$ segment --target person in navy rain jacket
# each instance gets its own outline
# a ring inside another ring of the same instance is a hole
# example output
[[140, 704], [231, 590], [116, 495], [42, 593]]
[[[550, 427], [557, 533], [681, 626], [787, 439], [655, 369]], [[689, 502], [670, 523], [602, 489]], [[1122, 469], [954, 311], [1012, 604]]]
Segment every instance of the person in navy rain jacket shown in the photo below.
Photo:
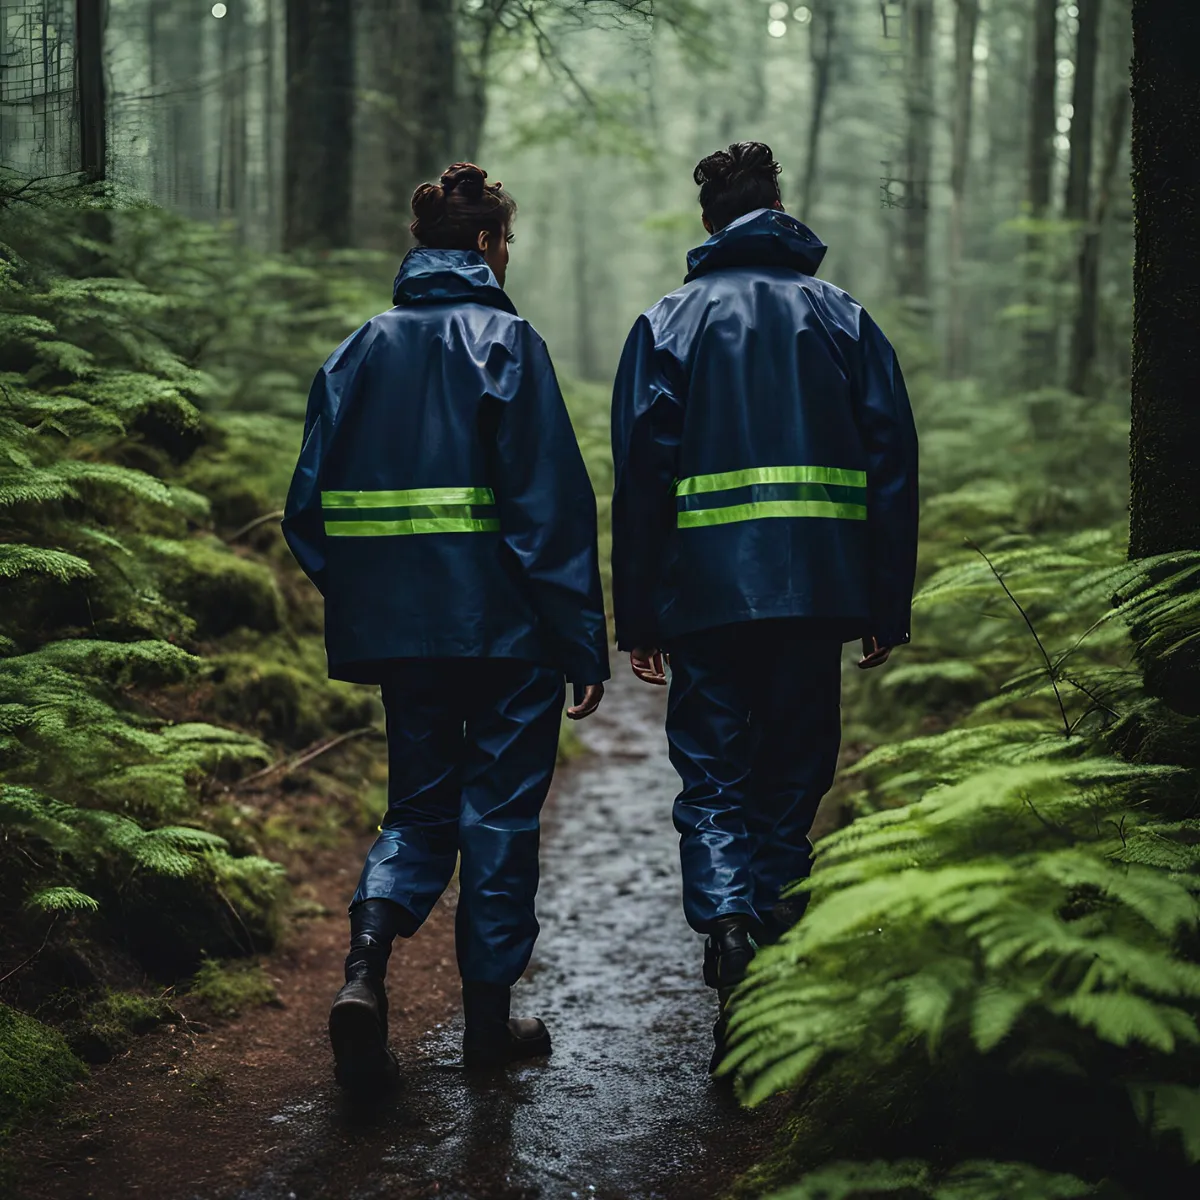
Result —
[[595, 711], [608, 676], [607, 641], [597, 559], [595, 499], [545, 344], [503, 292], [515, 203], [474, 164], [457, 164], [412, 197], [414, 248], [405, 258], [395, 283], [394, 308], [370, 320], [335, 350], [313, 382], [301, 450], [282, 524], [293, 554], [324, 596], [327, 655], [333, 678], [381, 684], [389, 748], [388, 808], [350, 907], [350, 953], [328, 1023], [338, 1079], [347, 1088], [371, 1087], [395, 1078], [399, 1068], [387, 1044], [386, 966], [394, 938], [414, 934], [449, 883], [461, 855], [455, 938], [465, 1013], [464, 1059], [468, 1066], [490, 1066], [549, 1052], [549, 1034], [540, 1020], [509, 1020], [510, 989], [528, 964], [536, 935], [539, 817], [555, 765], [565, 679], [575, 685], [575, 720]]
[[705, 980], [720, 996], [713, 1067], [722, 1054], [728, 991], [743, 978], [757, 945], [774, 940], [800, 917], [805, 896], [781, 898], [781, 891], [810, 872], [810, 829], [820, 800], [832, 782], [840, 739], [840, 663], [842, 642], [863, 639], [862, 668], [881, 665], [894, 647], [908, 641], [917, 534], [917, 440], [901, 369], [886, 338], [860, 305], [839, 288], [814, 278], [827, 248], [803, 224], [783, 211], [773, 153], [762, 143], [739, 143], [703, 159], [694, 172], [709, 240], [689, 255], [686, 282], [638, 319], [627, 340], [613, 393], [613, 585], [617, 639], [640, 679], [662, 685], [671, 670], [667, 725], [671, 759], [683, 782], [673, 813], [681, 841], [685, 915], [693, 929], [706, 935]]

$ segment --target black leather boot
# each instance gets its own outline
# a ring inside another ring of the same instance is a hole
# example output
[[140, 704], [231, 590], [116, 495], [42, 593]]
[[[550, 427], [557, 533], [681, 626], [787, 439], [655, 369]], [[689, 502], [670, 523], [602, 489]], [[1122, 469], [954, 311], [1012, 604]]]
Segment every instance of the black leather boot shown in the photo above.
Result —
[[335, 1078], [340, 1086], [359, 1093], [380, 1090], [395, 1082], [399, 1073], [398, 1062], [388, 1045], [387, 998], [384, 980], [393, 938], [411, 924], [411, 913], [387, 900], [373, 899], [358, 904], [351, 912], [351, 949], [345, 964], [345, 983], [335, 998], [329, 1016], [329, 1035], [335, 1059]]
[[534, 1018], [510, 1018], [510, 988], [504, 985], [464, 982], [462, 987], [465, 1025], [463, 1044], [464, 1065], [470, 1069], [484, 1069], [500, 1067], [516, 1061], [551, 1054], [551, 1042], [549, 1032], [541, 1020]]
[[743, 981], [757, 948], [751, 933], [753, 919], [744, 914], [729, 914], [714, 921], [705, 946], [704, 978], [707, 985], [716, 989], [718, 994], [719, 1014], [713, 1028], [714, 1049], [710, 1064], [710, 1073], [715, 1071], [725, 1052], [728, 1024], [727, 1005], [734, 988]]

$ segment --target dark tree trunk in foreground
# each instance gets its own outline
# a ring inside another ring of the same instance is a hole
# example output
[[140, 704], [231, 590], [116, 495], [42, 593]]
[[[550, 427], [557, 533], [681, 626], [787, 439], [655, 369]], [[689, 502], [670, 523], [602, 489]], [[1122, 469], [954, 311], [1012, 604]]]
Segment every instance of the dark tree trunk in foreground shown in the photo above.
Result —
[[979, 0], [956, 0], [955, 24], [954, 111], [952, 128], [951, 197], [949, 244], [949, 272], [950, 294], [947, 331], [946, 370], [950, 378], [958, 378], [965, 374], [967, 367], [967, 316], [961, 284], [962, 261], [964, 254], [964, 233], [967, 177], [970, 155], [975, 77], [974, 51], [980, 15]]
[[1200, 6], [1193, 0], [1133, 0], [1133, 175], [1136, 236], [1132, 384], [1130, 555], [1135, 558], [1179, 550], [1200, 550], [1200, 285], [1200, 32]]
[[105, 87], [103, 59], [104, 0], [76, 0], [76, 46], [78, 81], [80, 144], [80, 168], [88, 179], [98, 182], [106, 177], [106, 148], [107, 144]]
[[343, 0], [287, 0], [287, 119], [286, 123], [284, 249], [342, 247], [351, 244], [352, 126], [354, 91], [352, 7]]
[[[1050, 216], [1056, 123], [1055, 111], [1057, 0], [1034, 0], [1034, 61], [1029, 100], [1027, 152], [1028, 156], [1026, 202], [1029, 215], [1036, 222]], [[1054, 329], [1050, 314], [1042, 313], [1035, 317], [1025, 331], [1023, 363], [1026, 386], [1034, 387], [1054, 377], [1053, 365]], [[1041, 294], [1047, 272], [1045, 237], [1034, 231], [1027, 239], [1027, 301], [1034, 309], [1041, 308]]]

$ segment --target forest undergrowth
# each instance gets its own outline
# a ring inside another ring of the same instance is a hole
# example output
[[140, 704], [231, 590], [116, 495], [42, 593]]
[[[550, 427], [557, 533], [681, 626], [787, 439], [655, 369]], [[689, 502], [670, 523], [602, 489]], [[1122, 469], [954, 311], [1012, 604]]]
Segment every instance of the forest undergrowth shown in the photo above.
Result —
[[384, 793], [378, 704], [370, 691], [326, 679], [319, 598], [291, 563], [277, 528], [311, 373], [335, 343], [385, 302], [393, 264], [357, 255], [306, 261], [250, 255], [226, 232], [140, 205], [111, 208], [109, 200], [72, 191], [67, 203], [26, 194], [6, 199], [0, 261], [0, 885], [0, 1131], [58, 1100], [88, 1062], [106, 1061], [146, 1029], [179, 1016], [180, 994], [193, 987], [187, 1012], [222, 1017], [270, 993], [239, 961], [273, 947], [290, 907], [284, 867], [290, 857], [375, 825]]
[[850, 767], [842, 784], [855, 819], [819, 843], [807, 915], [779, 946], [761, 953], [735, 1007], [727, 1070], [750, 1106], [784, 1089], [795, 1099], [778, 1156], [743, 1181], [738, 1194], [788, 1200], [891, 1196], [963, 1200], [1093, 1196], [1161, 1198], [1195, 1194], [1200, 1146], [1200, 938], [1200, 828], [1196, 786], [1200, 761], [1200, 554], [1126, 562], [1127, 403], [1047, 390], [1004, 397], [971, 382], [945, 382], [923, 372], [911, 384], [923, 443], [921, 580], [912, 641], [886, 670], [848, 681], [847, 739], [873, 747]]

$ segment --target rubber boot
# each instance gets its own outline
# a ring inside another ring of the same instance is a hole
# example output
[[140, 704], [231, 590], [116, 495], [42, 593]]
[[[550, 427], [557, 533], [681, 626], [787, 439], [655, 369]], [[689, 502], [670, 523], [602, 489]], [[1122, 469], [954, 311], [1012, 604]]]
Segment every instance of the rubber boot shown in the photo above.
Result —
[[373, 899], [358, 904], [351, 913], [351, 949], [345, 964], [345, 983], [336, 996], [329, 1015], [329, 1036], [335, 1059], [335, 1077], [338, 1084], [348, 1090], [358, 1092], [380, 1091], [394, 1083], [399, 1075], [398, 1061], [388, 1045], [388, 1003], [384, 979], [394, 937], [406, 925], [407, 911], [389, 901]]
[[506, 985], [464, 982], [462, 991], [465, 1023], [463, 1046], [464, 1065], [469, 1069], [487, 1069], [501, 1067], [516, 1061], [551, 1054], [550, 1034], [543, 1022], [535, 1018], [510, 1018], [511, 991]]
[[734, 989], [745, 979], [749, 965], [757, 950], [751, 932], [753, 924], [752, 918], [744, 914], [729, 914], [714, 921], [705, 948], [704, 978], [707, 985], [717, 990], [719, 1013], [713, 1028], [714, 1048], [709, 1067], [711, 1073], [715, 1072], [725, 1052], [728, 1026], [727, 1006]]

